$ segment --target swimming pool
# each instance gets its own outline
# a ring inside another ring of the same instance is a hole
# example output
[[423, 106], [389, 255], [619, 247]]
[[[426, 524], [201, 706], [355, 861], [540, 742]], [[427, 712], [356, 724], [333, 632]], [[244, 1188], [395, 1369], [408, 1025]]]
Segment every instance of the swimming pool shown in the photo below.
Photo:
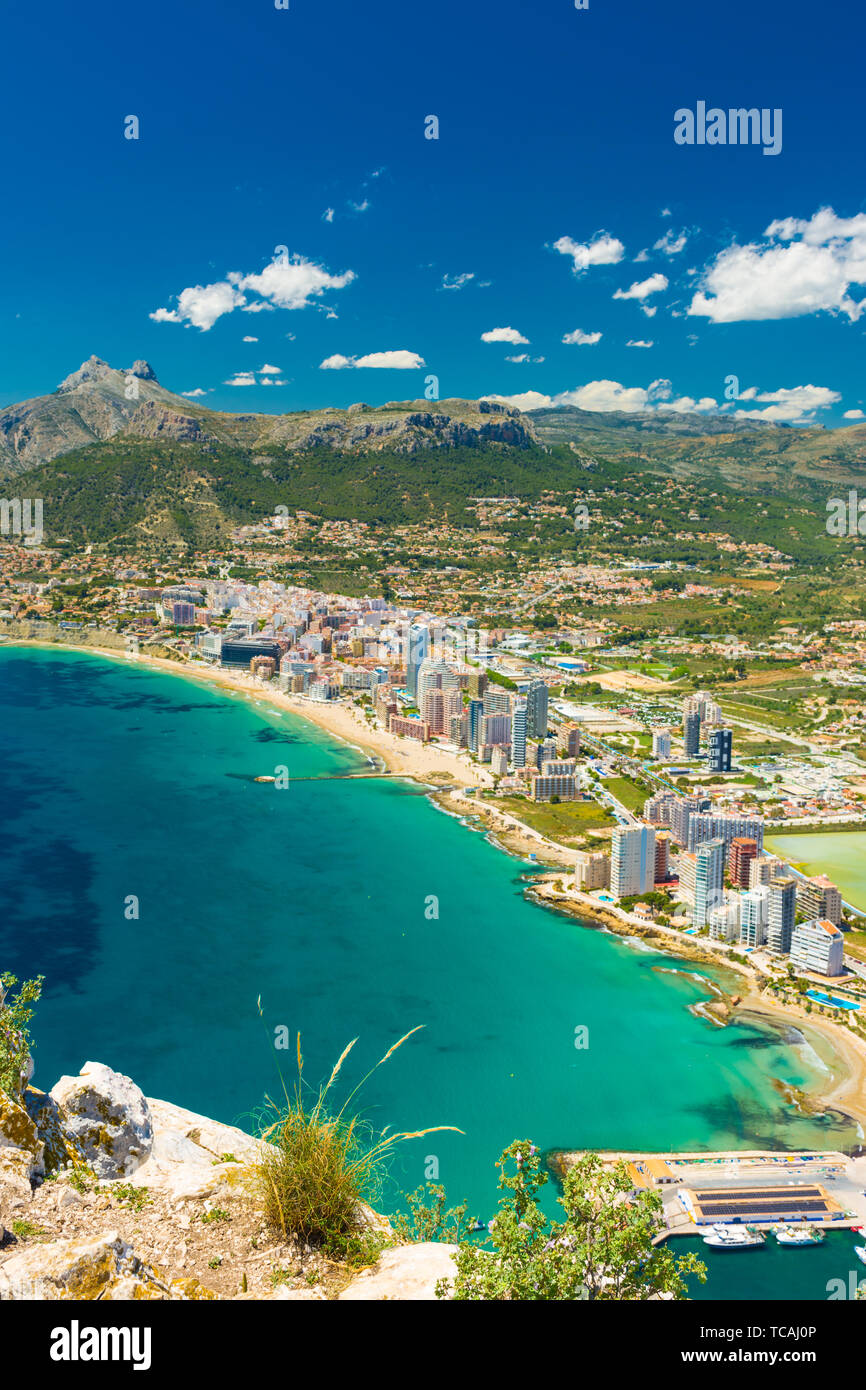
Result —
[[851, 1011], [859, 1011], [860, 1005], [851, 1001], [834, 996], [815, 990], [809, 990], [805, 992], [807, 997], [823, 1004]]

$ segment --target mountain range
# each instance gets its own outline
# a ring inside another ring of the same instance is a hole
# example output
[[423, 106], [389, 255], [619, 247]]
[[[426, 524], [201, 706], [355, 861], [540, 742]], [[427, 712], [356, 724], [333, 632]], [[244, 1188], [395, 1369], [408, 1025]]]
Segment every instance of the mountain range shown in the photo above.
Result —
[[203, 444], [223, 444], [260, 451], [273, 447], [299, 451], [325, 446], [351, 452], [374, 452], [385, 448], [410, 453], [429, 447], [472, 446], [496, 443], [526, 448], [537, 441], [528, 417], [496, 402], [459, 400], [392, 402], [380, 407], [358, 404], [342, 409], [293, 412], [285, 415], [216, 412], [163, 388], [149, 363], [137, 360], [128, 370], [116, 369], [93, 355], [52, 392], [0, 410], [0, 477], [28, 470], [77, 449], [123, 436], [133, 439], [170, 440]]
[[[278, 502], [327, 517], [385, 522], [426, 522], [440, 514], [465, 517], [473, 495], [540, 498], [545, 491], [576, 492], [587, 486], [621, 486], [625, 477], [661, 475], [680, 482], [727, 489], [743, 497], [777, 494], [816, 503], [838, 490], [866, 485], [866, 423], [838, 429], [782, 426], [748, 418], [664, 412], [590, 412], [569, 406], [524, 412], [496, 400], [401, 401], [277, 414], [219, 412], [163, 388], [150, 364], [140, 360], [122, 371], [92, 356], [52, 392], [0, 410], [0, 479], [4, 490], [44, 499], [54, 519], [54, 534], [106, 543], [118, 538], [214, 541], [229, 526], [267, 516]], [[587, 470], [597, 469], [597, 484], [590, 484]]]

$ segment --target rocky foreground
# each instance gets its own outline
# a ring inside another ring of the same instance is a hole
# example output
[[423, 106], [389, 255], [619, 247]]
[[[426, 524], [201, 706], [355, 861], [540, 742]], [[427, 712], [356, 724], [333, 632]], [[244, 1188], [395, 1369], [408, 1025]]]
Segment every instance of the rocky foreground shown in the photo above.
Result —
[[[78, 1077], [63, 1076], [48, 1094], [27, 1085], [18, 1104], [0, 1092], [0, 1300], [198, 1300], [202, 1299], [305, 1300], [433, 1299], [437, 1281], [453, 1276], [452, 1246], [433, 1243], [388, 1245], [372, 1268], [360, 1272], [335, 1263], [302, 1242], [277, 1240], [263, 1228], [250, 1177], [262, 1143], [239, 1129], [218, 1123], [161, 1100], [146, 1098], [133, 1081], [101, 1064], [87, 1062]], [[365, 1207], [360, 1221], [386, 1239], [393, 1238], [387, 1221]]]

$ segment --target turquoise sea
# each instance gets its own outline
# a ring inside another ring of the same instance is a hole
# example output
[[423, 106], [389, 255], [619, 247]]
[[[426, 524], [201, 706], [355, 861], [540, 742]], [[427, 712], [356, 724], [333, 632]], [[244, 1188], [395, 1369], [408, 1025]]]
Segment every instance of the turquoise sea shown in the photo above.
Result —
[[[324, 1080], [347, 1041], [359, 1040], [340, 1078], [343, 1097], [399, 1036], [424, 1025], [363, 1088], [370, 1123], [406, 1131], [444, 1123], [462, 1129], [407, 1143], [392, 1178], [396, 1187], [410, 1190], [436, 1169], [453, 1202], [465, 1196], [485, 1220], [495, 1207], [496, 1157], [513, 1138], [529, 1138], [543, 1148], [830, 1147], [853, 1142], [854, 1128], [843, 1118], [805, 1119], [783, 1101], [772, 1079], [808, 1087], [824, 1065], [810, 1047], [751, 1026], [715, 1027], [688, 1011], [703, 994], [699, 967], [635, 947], [533, 905], [523, 897], [522, 866], [434, 807], [411, 783], [340, 778], [365, 766], [365, 758], [301, 720], [243, 696], [227, 696], [199, 681], [78, 652], [0, 647], [0, 963], [20, 976], [44, 973], [47, 991], [38, 1013], [35, 1084], [46, 1087], [92, 1058], [131, 1075], [147, 1092], [228, 1122], [244, 1122], [278, 1088], [277, 1057], [291, 1078], [295, 1053], [274, 1051], [275, 1028], [301, 1033], [306, 1079]], [[285, 790], [251, 780], [284, 765], [293, 779]], [[588, 1048], [574, 1046], [580, 1027], [588, 1028]], [[261, 995], [266, 1030], [255, 1011]], [[124, 905], [135, 895], [138, 918]]]

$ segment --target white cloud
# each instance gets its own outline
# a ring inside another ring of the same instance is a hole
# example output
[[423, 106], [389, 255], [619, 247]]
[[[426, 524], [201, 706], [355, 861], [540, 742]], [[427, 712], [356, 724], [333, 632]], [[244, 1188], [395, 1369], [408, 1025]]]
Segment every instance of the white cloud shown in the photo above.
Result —
[[256, 343], [259, 341], [257, 337], [249, 336], [247, 335], [242, 338], [243, 343]]
[[850, 287], [866, 285], [866, 213], [850, 218], [839, 218], [831, 208], [822, 208], [809, 220], [789, 218], [774, 221], [765, 229], [763, 241], [740, 245], [735, 243], [720, 253], [704, 273], [701, 288], [693, 297], [688, 314], [707, 317], [714, 323], [784, 319], [820, 312], [843, 313], [852, 321], [859, 319], [866, 306], [866, 300], [855, 301], [849, 294]]
[[799, 422], [809, 420], [815, 411], [825, 409], [841, 401], [841, 394], [831, 388], [808, 385], [791, 388], [781, 388], [775, 391], [761, 392], [755, 387], [749, 387], [739, 393], [739, 401], [754, 401], [766, 405], [766, 409], [745, 411], [737, 410], [737, 414], [748, 418], [765, 419], [772, 422]]
[[664, 236], [655, 242], [653, 249], [661, 252], [669, 257], [677, 254], [683, 250], [689, 237], [685, 231], [675, 236], [671, 228], [664, 235]]
[[554, 404], [554, 399], [547, 395], [534, 391], [529, 391], [506, 396], [494, 394], [482, 397], [479, 399], [503, 402], [519, 410], [524, 411], [550, 407]]
[[660, 292], [666, 289], [669, 283], [667, 277], [658, 271], [643, 281], [636, 281], [626, 290], [615, 290], [613, 299], [631, 299], [644, 300], [650, 295]]
[[263, 300], [242, 306], [242, 312], [249, 313], [272, 312], [275, 306]]
[[259, 370], [260, 374], [272, 376], [279, 374], [282, 369], [277, 366], [274, 366], [266, 363]]
[[652, 317], [656, 315], [657, 311], [657, 306], [640, 305], [640, 307], [642, 312], [648, 317]]
[[866, 418], [866, 415], [862, 409], [852, 409], [843, 413], [843, 418], [845, 419], [858, 420]]
[[362, 368], [410, 370], [424, 367], [425, 363], [422, 357], [416, 353], [405, 350], [392, 350], [368, 354], [357, 358], [336, 354], [324, 360], [320, 365], [320, 369], [333, 369]]
[[652, 340], [628, 340], [625, 346], [637, 348], [650, 348], [654, 345]]
[[224, 382], [225, 385], [235, 387], [242, 387], [253, 386], [257, 383], [253, 372], [238, 372], [235, 377]]
[[591, 242], [583, 244], [575, 242], [571, 237], [563, 236], [553, 243], [554, 249], [561, 254], [571, 256], [573, 263], [573, 273], [579, 274], [591, 266], [600, 265], [616, 264], [623, 258], [625, 247], [621, 241], [601, 230], [595, 236]]
[[178, 323], [187, 322], [203, 331], [208, 331], [221, 316], [246, 303], [245, 297], [235, 285], [223, 281], [204, 286], [198, 285], [186, 288], [177, 296], [177, 307], [173, 310], [160, 308], [148, 315], [153, 321]]
[[508, 343], [514, 345], [524, 345], [529, 343], [528, 339], [515, 329], [510, 327], [499, 327], [481, 334], [481, 341], [488, 343]]
[[469, 272], [452, 276], [444, 274], [440, 288], [444, 290], [458, 290], [475, 278], [475, 272]]
[[361, 203], [349, 200], [348, 205], [352, 210], [359, 213], [364, 212], [369, 209], [370, 203], [368, 199], [364, 199]]
[[578, 328], [570, 333], [566, 333], [562, 339], [562, 344], [573, 345], [593, 345], [599, 342], [602, 336], [601, 331], [585, 332]]
[[538, 364], [544, 362], [545, 358], [542, 356], [534, 357], [527, 353], [522, 353], [515, 355], [507, 355], [505, 360], [514, 363], [527, 363]]
[[304, 308], [328, 290], [344, 288], [356, 278], [355, 272], [349, 270], [340, 275], [332, 275], [321, 266], [298, 255], [273, 260], [258, 274], [242, 275], [235, 272], [229, 274], [228, 280], [243, 290], [253, 291], [278, 308], [293, 310]]
[[[187, 323], [207, 332], [219, 318], [237, 308], [253, 313], [276, 308], [297, 309], [306, 307], [328, 290], [343, 288], [355, 279], [355, 272], [349, 270], [340, 275], [332, 275], [321, 266], [299, 255], [286, 255], [273, 261], [258, 274], [229, 273], [225, 280], [208, 285], [188, 287], [179, 293], [175, 309], [159, 308], [148, 316], [156, 322]], [[260, 296], [259, 300], [249, 303], [246, 296], [249, 291]]]
[[662, 217], [669, 217], [672, 215], [671, 211], [667, 206], [661, 210], [659, 215]]
[[322, 215], [322, 220], [332, 224], [335, 214], [335, 209], [329, 206]]
[[201, 397], [207, 394], [207, 391], [201, 388], [196, 388], [192, 390], [181, 392], [181, 395], [188, 398], [196, 398]]
[[631, 413], [656, 411], [674, 413], [710, 413], [718, 410], [718, 403], [711, 397], [696, 399], [686, 396], [673, 398], [670, 381], [659, 379], [650, 383], [649, 387], [628, 387], [611, 380], [592, 381], [574, 389], [551, 396], [532, 391], [507, 396], [495, 394], [482, 398], [501, 401], [524, 411], [556, 406], [571, 405], [588, 411], [603, 412], [617, 411]]

